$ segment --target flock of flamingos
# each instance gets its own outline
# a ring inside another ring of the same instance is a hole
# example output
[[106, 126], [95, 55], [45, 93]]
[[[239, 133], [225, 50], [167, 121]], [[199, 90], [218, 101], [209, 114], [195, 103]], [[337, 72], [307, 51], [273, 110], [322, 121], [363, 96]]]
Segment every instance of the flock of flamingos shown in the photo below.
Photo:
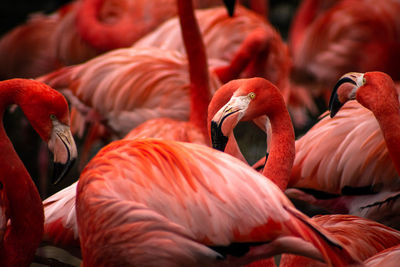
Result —
[[[81, 266], [380, 266], [400, 266], [400, 158], [400, 108], [397, 81], [400, 77], [400, 0], [301, 0], [291, 25], [288, 40], [283, 40], [279, 32], [268, 21], [269, 1], [199, 0], [75, 0], [49, 15], [34, 15], [26, 22], [2, 36], [0, 40], [0, 102], [2, 114], [17, 105], [54, 156], [54, 183], [63, 178], [74, 164], [79, 164], [81, 172], [76, 182], [43, 201], [27, 170], [15, 151], [2, 123], [0, 129], [0, 266], [29, 266], [34, 262], [50, 266], [73, 266], [69, 263], [39, 255], [36, 250], [45, 243], [59, 247], [82, 259]], [[250, 167], [236, 142], [233, 130], [240, 121], [251, 121], [266, 133], [268, 141], [267, 155]], [[330, 214], [308, 217], [293, 205], [289, 198], [303, 201], [326, 210]], [[302, 137], [295, 137], [295, 129], [306, 125], [314, 115], [320, 118]], [[99, 141], [105, 145], [94, 155], [90, 152]], [[79, 137], [84, 142], [77, 147], [74, 140]], [[324, 101], [322, 110], [316, 99]]]

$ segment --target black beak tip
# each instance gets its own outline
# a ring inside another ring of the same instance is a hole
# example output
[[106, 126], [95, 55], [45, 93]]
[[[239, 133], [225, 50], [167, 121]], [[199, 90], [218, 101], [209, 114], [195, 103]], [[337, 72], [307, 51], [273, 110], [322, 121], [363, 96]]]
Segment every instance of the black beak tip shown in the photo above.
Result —
[[56, 162], [54, 164], [53, 172], [53, 176], [52, 180], [55, 185], [59, 183], [65, 176], [72, 167], [75, 160], [76, 159], [71, 160], [66, 162], [68, 163], [64, 164]]
[[334, 94], [333, 96], [332, 94], [329, 105], [330, 113], [330, 117], [333, 118], [341, 108], [343, 105], [344, 104], [339, 101], [337, 94]]
[[228, 141], [228, 137], [224, 136], [221, 130], [220, 125], [219, 126], [216, 122], [212, 121], [211, 124], [211, 133], [212, 147], [220, 151], [224, 151], [227, 143]]
[[224, 3], [226, 8], [227, 8], [229, 16], [232, 17], [234, 13], [235, 5], [236, 0], [225, 0], [223, 1]]
[[337, 91], [340, 86], [345, 83], [351, 83], [355, 85], [356, 85], [356, 82], [348, 77], [344, 77], [340, 79], [339, 80], [336, 84], [332, 92], [329, 103], [330, 116], [332, 119], [344, 104], [339, 101]]

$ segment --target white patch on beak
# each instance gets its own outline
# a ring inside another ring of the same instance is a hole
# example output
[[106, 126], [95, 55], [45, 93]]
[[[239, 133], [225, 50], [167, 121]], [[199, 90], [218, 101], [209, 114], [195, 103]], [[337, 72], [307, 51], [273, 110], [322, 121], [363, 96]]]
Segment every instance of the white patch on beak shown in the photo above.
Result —
[[75, 159], [77, 156], [77, 151], [74, 139], [70, 131], [70, 127], [61, 123], [57, 119], [52, 119], [53, 127], [50, 139], [48, 143], [49, 150], [53, 153], [54, 157], [54, 162], [65, 164], [72, 159]]
[[221, 110], [222, 110], [224, 114], [230, 113], [230, 112], [238, 110], [239, 114], [238, 119], [240, 120], [243, 116], [248, 107], [250, 102], [251, 102], [251, 98], [247, 96], [239, 96], [237, 97], [233, 96], [230, 100]]
[[355, 99], [356, 97], [356, 93], [359, 87], [363, 86], [365, 82], [364, 75], [363, 73], [356, 73], [357, 77], [353, 80], [356, 82], [356, 86], [353, 87], [351, 91], [350, 91], [348, 95], [348, 99]]

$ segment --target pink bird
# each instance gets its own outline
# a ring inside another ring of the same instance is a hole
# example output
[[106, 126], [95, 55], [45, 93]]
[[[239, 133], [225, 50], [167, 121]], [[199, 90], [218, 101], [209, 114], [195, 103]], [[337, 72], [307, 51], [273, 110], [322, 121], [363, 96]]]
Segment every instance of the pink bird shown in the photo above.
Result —
[[[204, 47], [190, 1], [178, 9], [180, 16], [183, 38], [185, 40], [189, 63], [190, 83], [190, 95], [191, 101], [189, 121], [180, 121], [167, 118], [159, 118], [148, 120], [129, 132], [124, 139], [153, 138], [160, 138], [209, 145], [206, 122], [207, 108], [210, 96], [208, 79], [207, 60]], [[75, 208], [75, 201], [76, 183], [50, 197], [43, 202], [45, 211], [45, 236], [44, 240], [64, 248], [76, 255], [78, 255], [79, 242], [76, 221]], [[235, 145], [229, 150], [232, 155], [241, 156], [240, 152]]]
[[[119, 48], [131, 46], [134, 42], [155, 29], [161, 23], [177, 14], [175, 6], [176, 0], [139, 1], [125, 0], [80, 0], [69, 3], [50, 15], [34, 15], [24, 24], [17, 27], [4, 35], [0, 41], [0, 52], [2, 63], [0, 67], [0, 77], [4, 78], [17, 77], [36, 77], [45, 74], [62, 66], [82, 63], [104, 52]], [[220, 5], [222, 0], [196, 0], [194, 3], [197, 8], [205, 8]]]
[[[287, 192], [289, 196], [302, 199], [317, 205], [323, 206], [334, 212], [349, 213], [373, 219], [394, 227], [398, 228], [400, 224], [400, 219], [397, 215], [399, 190], [399, 172], [398, 152], [399, 148], [396, 144], [396, 130], [390, 128], [396, 128], [396, 115], [399, 108], [398, 94], [395, 85], [388, 75], [378, 72], [371, 72], [366, 74], [352, 73], [343, 76], [338, 83], [331, 100], [331, 114], [335, 115], [339, 107], [348, 100], [356, 97], [359, 103], [372, 111], [367, 111], [354, 103], [349, 103], [344, 106], [343, 111], [338, 112], [337, 118], [323, 120], [325, 130], [316, 128], [306, 135], [296, 148], [298, 157], [295, 161], [290, 185], [305, 191], [303, 192], [289, 189]], [[318, 146], [322, 157], [316, 160], [310, 151], [319, 151], [313, 148], [315, 144], [327, 139], [332, 141]], [[313, 194], [312, 189], [332, 194], [328, 199], [322, 199], [317, 195]], [[384, 116], [381, 111], [377, 109], [388, 105], [394, 110], [385, 111]], [[364, 94], [372, 95], [369, 91], [376, 90], [376, 95], [365, 98]], [[340, 139], [326, 138], [336, 132]], [[323, 149], [334, 146], [334, 154]], [[313, 143], [308, 142], [308, 138], [313, 138]], [[390, 121], [385, 116], [390, 116]], [[306, 146], [307, 142], [311, 146]]]
[[263, 174], [269, 178], [283, 190], [285, 189], [289, 180], [291, 170], [295, 154], [294, 147], [294, 131], [289, 114], [286, 108], [284, 100], [277, 87], [265, 80], [257, 78], [246, 80], [235, 80], [225, 85], [217, 91], [208, 108], [215, 110], [225, 103], [212, 118], [213, 113], [209, 110], [211, 121], [211, 136], [213, 140], [213, 147], [218, 149], [224, 151], [226, 143], [234, 128], [240, 120], [251, 120], [262, 115], [266, 115], [269, 119], [272, 132], [271, 141], [269, 145], [270, 153]]
[[[77, 108], [80, 113], [72, 112], [72, 119], [73, 131], [83, 133], [85, 121], [80, 114], [85, 114], [91, 120], [95, 118], [105, 124], [120, 137], [125, 136], [130, 130], [146, 120], [157, 117], [167, 117], [180, 120], [188, 120], [189, 107], [187, 81], [184, 58], [179, 56], [175, 53], [155, 48], [138, 49], [132, 48], [130, 49], [122, 49], [107, 53], [83, 64], [71, 67], [65, 68], [40, 78], [41, 81], [45, 82], [58, 89], [70, 88], [66, 93], [73, 106]], [[220, 86], [216, 76], [210, 72], [210, 87], [212, 93]], [[217, 60], [209, 59], [211, 68], [220, 67], [221, 63]], [[252, 45], [251, 40], [243, 46]], [[239, 15], [235, 20], [240, 21]], [[237, 27], [241, 27], [241, 24], [237, 23]], [[107, 76], [103, 75], [106, 71]], [[178, 75], [173, 78], [174, 74]], [[143, 83], [141, 79], [145, 79]], [[92, 108], [93, 112], [89, 112]]]
[[322, 14], [309, 26], [301, 44], [293, 56], [295, 76], [310, 79], [317, 85], [316, 90], [321, 93], [327, 93], [326, 88], [331, 88], [342, 74], [351, 71], [365, 72], [378, 70], [387, 73], [396, 81], [400, 78], [398, 71], [400, 59], [400, 21], [397, 15], [400, 11], [400, 2], [393, 0], [385, 0], [377, 2], [369, 0], [358, 1], [352, 0], [344, 0]]
[[[0, 71], [0, 77], [4, 78], [19, 77], [36, 77], [45, 74], [62, 66], [81, 63], [109, 50], [124, 47], [128, 47], [141, 37], [155, 29], [162, 22], [176, 15], [175, 0], [142, 1], [122, 0], [82, 0], [69, 3], [50, 15], [37, 14], [32, 16], [26, 23], [19, 26], [4, 35], [0, 41], [0, 56], [1, 60]], [[200, 8], [218, 5], [222, 0], [196, 0], [195, 5]], [[161, 4], [165, 8], [159, 8]]]
[[[29, 266], [36, 250], [42, 238], [44, 217], [42, 203], [38, 192], [26, 169], [16, 153], [1, 123], [0, 132], [1, 138], [0, 143], [3, 159], [0, 164], [1, 176], [0, 182], [1, 186], [2, 206], [5, 210], [6, 216], [1, 218], [1, 223], [3, 236], [1, 240], [0, 261], [0, 266]], [[13, 79], [0, 82], [0, 103], [3, 114], [6, 107], [13, 103], [20, 106], [30, 123], [40, 136], [48, 145], [49, 149], [53, 152], [55, 167], [54, 171], [56, 182], [63, 177], [71, 165], [77, 154], [73, 137], [69, 129], [69, 110], [65, 98], [60, 94], [46, 85], [33, 80]]]
[[[400, 232], [394, 229], [385, 226], [376, 222], [366, 219], [349, 215], [324, 215], [322, 216], [317, 216], [312, 218], [313, 221], [322, 227], [333, 236], [342, 243], [350, 250], [352, 255], [356, 255], [360, 260], [365, 260], [386, 249], [396, 245], [400, 244]], [[320, 262], [300, 256], [294, 255], [283, 254], [280, 261], [280, 266], [284, 267], [293, 266], [309, 266], [307, 267], [327, 266]], [[380, 265], [384, 267], [388, 265]]]
[[[344, 248], [327, 237], [323, 237], [323, 230], [314, 225], [307, 217], [296, 211], [280, 190], [265, 178], [240, 161], [226, 154], [201, 145], [157, 139], [140, 139], [115, 141], [101, 150], [90, 162], [80, 176], [77, 192], [77, 215], [84, 266], [108, 266], [136, 264], [192, 265], [227, 263], [243, 264], [259, 257], [268, 257], [287, 249], [294, 249], [298, 253], [319, 258], [323, 254], [326, 262], [339, 266], [355, 262]], [[231, 248], [235, 248], [236, 254], [231, 256]], [[256, 246], [248, 250], [248, 245]]]

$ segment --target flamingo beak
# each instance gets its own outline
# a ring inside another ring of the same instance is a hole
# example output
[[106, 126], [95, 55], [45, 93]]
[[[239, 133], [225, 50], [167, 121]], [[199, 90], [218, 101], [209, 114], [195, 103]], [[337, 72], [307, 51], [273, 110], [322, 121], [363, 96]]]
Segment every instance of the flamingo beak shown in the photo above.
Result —
[[53, 128], [50, 139], [48, 143], [48, 147], [54, 156], [53, 183], [56, 184], [68, 173], [77, 157], [77, 149], [71, 132], [69, 126], [61, 123], [55, 119], [53, 122]]
[[234, 13], [235, 5], [236, 0], [223, 0], [224, 4], [228, 11], [229, 16], [232, 17]]
[[333, 118], [341, 108], [348, 100], [355, 99], [355, 94], [358, 88], [363, 85], [365, 81], [363, 77], [365, 75], [362, 73], [358, 73], [352, 72], [344, 75], [339, 79], [334, 88], [331, 95], [329, 103], [330, 117]]
[[228, 103], [224, 106], [216, 113], [211, 121], [211, 133], [212, 147], [218, 150], [224, 151], [228, 141], [228, 137], [232, 132], [234, 128], [243, 116], [248, 107], [250, 102], [250, 98], [246, 96], [240, 96], [238, 97], [232, 97]]
[[[233, 118], [233, 116], [237, 117], [238, 113], [240, 110], [236, 108], [228, 106], [224, 106], [227, 108], [221, 108], [222, 112], [220, 111], [215, 115], [211, 122], [211, 133], [212, 147], [218, 150], [223, 151], [224, 151], [228, 141], [229, 132], [225, 136], [224, 131], [228, 126], [224, 125], [225, 120], [228, 120], [225, 122], [232, 122], [231, 118]], [[234, 126], [232, 126], [231, 125], [232, 131]], [[228, 124], [232, 125], [232, 123]]]

